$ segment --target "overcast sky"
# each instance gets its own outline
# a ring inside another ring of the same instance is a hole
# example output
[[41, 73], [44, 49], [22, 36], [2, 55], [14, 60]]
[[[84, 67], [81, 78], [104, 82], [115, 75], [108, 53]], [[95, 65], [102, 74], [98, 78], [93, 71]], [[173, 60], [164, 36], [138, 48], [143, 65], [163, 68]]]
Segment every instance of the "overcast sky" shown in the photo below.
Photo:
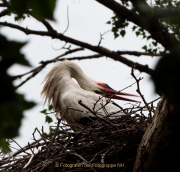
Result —
[[[67, 6], [69, 10], [69, 27], [65, 35], [81, 41], [89, 43], [97, 46], [100, 39], [100, 33], [103, 33], [111, 29], [111, 25], [105, 24], [113, 16], [113, 12], [93, 0], [88, 0], [84, 1], [78, 0], [59, 0], [54, 14], [55, 16], [56, 22], [51, 22], [52, 26], [59, 32], [63, 33], [67, 26]], [[43, 101], [40, 96], [42, 88], [41, 84], [45, 76], [54, 65], [55, 64], [50, 64], [42, 72], [18, 89], [18, 92], [25, 94], [26, 99], [37, 103], [37, 106], [30, 110], [24, 112], [24, 117], [20, 131], [20, 136], [15, 139], [21, 146], [25, 146], [27, 142], [31, 142], [32, 133], [37, 126], [40, 130], [43, 125], [47, 132], [48, 126], [45, 122], [45, 116], [39, 112], [48, 106], [43, 107]], [[131, 69], [120, 62], [116, 62], [111, 59], [103, 57], [98, 59], [79, 61], [73, 61], [78, 64], [88, 76], [98, 81], [107, 83], [113, 88], [117, 90], [121, 90], [136, 81], [130, 76]], [[46, 37], [36, 36], [31, 35], [27, 36], [19, 31], [7, 28], [2, 28], [1, 33], [7, 36], [11, 40], [28, 41], [27, 45], [22, 50], [33, 67], [37, 67], [39, 62], [42, 61], [49, 60], [65, 52], [65, 50], [59, 50], [64, 44], [64, 42]], [[135, 33], [132, 33], [131, 24], [124, 39], [120, 37], [115, 40], [112, 31], [105, 34], [101, 45], [111, 50], [118, 51], [116, 50], [124, 51], [122, 50], [137, 51], [143, 51], [142, 48], [147, 42], [140, 37], [136, 37]], [[158, 97], [154, 92], [153, 85], [148, 75], [136, 71], [135, 74], [139, 77], [144, 77], [143, 81], [141, 81], [141, 90], [148, 102], [149, 102]], [[154, 58], [146, 56], [139, 57], [131, 56], [124, 56], [131, 60], [143, 64], [147, 64], [153, 69], [159, 57], [154, 57]], [[29, 18], [24, 21], [16, 22], [20, 25], [35, 30], [47, 30], [43, 25], [32, 18]], [[18, 65], [14, 65], [8, 72], [12, 75], [16, 75], [24, 73], [32, 69]], [[86, 50], [67, 56], [69, 57], [85, 55], [91, 55], [96, 53]], [[136, 94], [136, 85], [127, 89], [125, 92]], [[6, 21], [13, 22], [13, 17], [5, 17], [1, 19], [1, 21]], [[128, 102], [118, 101], [116, 102], [122, 106], [124, 106]], [[23, 78], [14, 82], [15, 86], [26, 78]], [[75, 48], [77, 46], [71, 46]]]

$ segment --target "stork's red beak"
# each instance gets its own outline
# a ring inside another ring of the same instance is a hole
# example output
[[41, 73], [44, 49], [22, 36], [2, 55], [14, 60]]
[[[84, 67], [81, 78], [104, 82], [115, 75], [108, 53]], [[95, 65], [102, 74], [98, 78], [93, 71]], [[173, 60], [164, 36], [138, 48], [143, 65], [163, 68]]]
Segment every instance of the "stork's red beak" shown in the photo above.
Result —
[[119, 96], [116, 95], [132, 96], [138, 97], [140, 96], [135, 95], [122, 92], [117, 91], [113, 89], [108, 85], [104, 83], [97, 83], [98, 85], [103, 87], [104, 89], [103, 91], [105, 95], [105, 97], [114, 99], [127, 101], [136, 102], [140, 102], [138, 101], [126, 98]]

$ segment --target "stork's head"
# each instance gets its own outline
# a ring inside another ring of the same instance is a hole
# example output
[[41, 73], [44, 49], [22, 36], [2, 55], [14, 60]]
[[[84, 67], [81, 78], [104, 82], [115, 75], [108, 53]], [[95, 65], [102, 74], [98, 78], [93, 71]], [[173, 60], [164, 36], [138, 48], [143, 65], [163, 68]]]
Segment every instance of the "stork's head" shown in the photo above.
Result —
[[105, 96], [105, 97], [119, 100], [129, 101], [134, 102], [139, 102], [131, 99], [130, 99], [119, 96], [117, 95], [132, 96], [139, 97], [139, 96], [131, 94], [118, 91], [115, 90], [111, 88], [108, 84], [104, 83], [96, 83], [97, 86], [95, 87], [98, 89], [94, 90], [91, 90], [98, 94]]

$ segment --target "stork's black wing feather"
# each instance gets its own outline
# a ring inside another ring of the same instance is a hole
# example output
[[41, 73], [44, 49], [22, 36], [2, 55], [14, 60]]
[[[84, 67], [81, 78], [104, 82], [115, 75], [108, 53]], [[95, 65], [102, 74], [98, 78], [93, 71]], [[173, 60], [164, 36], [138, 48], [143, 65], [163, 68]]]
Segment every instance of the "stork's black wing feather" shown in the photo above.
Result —
[[83, 117], [82, 119], [81, 117], [79, 121], [75, 120], [76, 122], [84, 126], [88, 125], [87, 124], [92, 122], [98, 118], [96, 117]]

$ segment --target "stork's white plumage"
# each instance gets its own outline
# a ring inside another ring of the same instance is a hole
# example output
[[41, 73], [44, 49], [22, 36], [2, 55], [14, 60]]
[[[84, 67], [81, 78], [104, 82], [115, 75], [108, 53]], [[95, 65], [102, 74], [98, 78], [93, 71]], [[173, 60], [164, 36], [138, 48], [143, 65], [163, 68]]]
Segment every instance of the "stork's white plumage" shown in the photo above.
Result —
[[[106, 116], [106, 115], [102, 107], [106, 102], [106, 97], [111, 97], [115, 99], [137, 102], [136, 101], [128, 99], [113, 94], [123, 95], [134, 96], [126, 93], [118, 92], [109, 87], [108, 85], [103, 83], [99, 83], [85, 75], [79, 66], [73, 62], [65, 60], [67, 61], [60, 62], [48, 73], [44, 80], [45, 84], [41, 93], [45, 99], [45, 104], [48, 100], [48, 104], [53, 103], [53, 109], [57, 111], [56, 116], [60, 116], [64, 110], [68, 107], [76, 109], [77, 111], [70, 109], [67, 113], [63, 118], [66, 122], [70, 124], [74, 124], [74, 120], [75, 121], [82, 125], [86, 125], [88, 121], [92, 121], [88, 118], [94, 119], [97, 117], [91, 113], [84, 113], [88, 110], [81, 106], [78, 102], [80, 100], [91, 109], [95, 106], [93, 105], [98, 101], [95, 107], [95, 111], [98, 110], [98, 116], [101, 117]], [[111, 102], [105, 106], [105, 108], [109, 114], [120, 111], [119, 107], [118, 107]], [[125, 114], [122, 111], [111, 116], [111, 119]], [[76, 79], [79, 85], [79, 86], [73, 82], [72, 78]], [[97, 94], [101, 94], [106, 96], [99, 100], [100, 95]], [[71, 128], [75, 131], [79, 129], [72, 126]]]

